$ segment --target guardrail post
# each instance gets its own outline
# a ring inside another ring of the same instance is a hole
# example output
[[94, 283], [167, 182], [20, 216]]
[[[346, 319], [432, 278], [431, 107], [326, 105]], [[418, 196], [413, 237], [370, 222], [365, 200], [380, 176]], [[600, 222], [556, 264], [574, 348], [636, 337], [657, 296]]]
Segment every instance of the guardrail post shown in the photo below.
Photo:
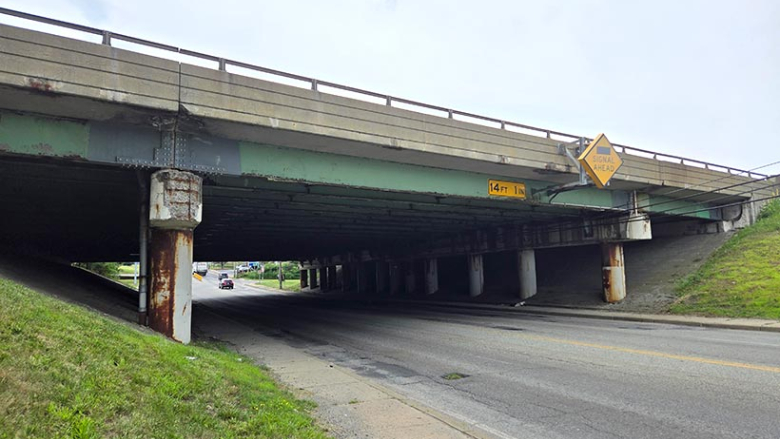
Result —
[[222, 71], [226, 71], [226, 61], [224, 58], [220, 58], [218, 62], [219, 64], [219, 70]]
[[312, 84], [311, 88], [313, 91], [317, 91], [318, 89], [318, 81], [315, 79], [311, 79], [311, 84]]
[[105, 45], [111, 46], [111, 32], [105, 31], [104, 31], [102, 35], [102, 44]]

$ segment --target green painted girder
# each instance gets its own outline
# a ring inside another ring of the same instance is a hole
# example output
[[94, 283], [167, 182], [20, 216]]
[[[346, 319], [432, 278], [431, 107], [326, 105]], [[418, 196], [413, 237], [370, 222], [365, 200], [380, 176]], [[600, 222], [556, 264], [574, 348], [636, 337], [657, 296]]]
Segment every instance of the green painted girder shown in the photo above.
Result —
[[[521, 200], [490, 196], [487, 192], [488, 179], [497, 178], [492, 175], [340, 155], [211, 137], [207, 135], [160, 131], [153, 128], [112, 123], [76, 121], [13, 113], [0, 113], [0, 153], [24, 156], [36, 156], [73, 159], [86, 162], [136, 167], [157, 168], [171, 167], [198, 172], [210, 171], [225, 174], [226, 181], [237, 177], [259, 189], [268, 184], [307, 194], [340, 196], [351, 193], [353, 199], [433, 202], [440, 205], [482, 207], [487, 210], [522, 210], [532, 206], [568, 209], [575, 213], [578, 209], [613, 209], [626, 207], [628, 196], [627, 192], [586, 188], [557, 195], [553, 201], [544, 191], [552, 184], [541, 180], [515, 179], [503, 177], [497, 179], [525, 183], [533, 198]], [[700, 218], [714, 218], [712, 211], [701, 211], [708, 205], [681, 199], [655, 210], [652, 206], [663, 199], [649, 196], [650, 212], [685, 215]], [[224, 177], [216, 176], [216, 182]]]

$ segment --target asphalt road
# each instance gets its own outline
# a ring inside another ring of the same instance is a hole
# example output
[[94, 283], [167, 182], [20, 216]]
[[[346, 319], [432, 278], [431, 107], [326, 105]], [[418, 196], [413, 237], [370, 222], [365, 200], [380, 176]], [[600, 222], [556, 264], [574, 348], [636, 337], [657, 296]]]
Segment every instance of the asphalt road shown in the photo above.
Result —
[[[361, 304], [288, 294], [277, 294], [238, 283], [234, 291], [217, 290], [215, 272], [201, 282], [194, 282], [195, 318], [206, 318], [196, 312], [202, 307], [270, 334], [276, 335], [308, 352], [350, 368], [405, 395], [469, 423], [480, 425], [498, 436], [518, 438], [780, 438], [780, 338], [779, 334], [610, 321], [493, 311]], [[466, 377], [448, 381], [441, 377], [452, 372]]]

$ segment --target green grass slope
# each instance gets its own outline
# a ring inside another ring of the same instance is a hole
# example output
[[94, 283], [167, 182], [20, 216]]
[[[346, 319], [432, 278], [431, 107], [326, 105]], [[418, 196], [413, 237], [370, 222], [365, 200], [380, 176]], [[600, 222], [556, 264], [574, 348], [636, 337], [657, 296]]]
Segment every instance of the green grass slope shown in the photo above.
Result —
[[670, 308], [672, 313], [732, 317], [744, 317], [774, 319], [780, 319], [780, 200], [775, 200], [764, 208], [757, 223], [740, 231], [715, 253], [710, 258], [700, 269], [682, 281], [678, 286], [680, 297]]
[[297, 400], [288, 393], [277, 388], [265, 372], [243, 357], [212, 344], [181, 345], [156, 335], [145, 333], [73, 305], [43, 295], [6, 280], [0, 280], [0, 438], [230, 438], [245, 437], [278, 438], [324, 438], [324, 433], [307, 414], [314, 404]]

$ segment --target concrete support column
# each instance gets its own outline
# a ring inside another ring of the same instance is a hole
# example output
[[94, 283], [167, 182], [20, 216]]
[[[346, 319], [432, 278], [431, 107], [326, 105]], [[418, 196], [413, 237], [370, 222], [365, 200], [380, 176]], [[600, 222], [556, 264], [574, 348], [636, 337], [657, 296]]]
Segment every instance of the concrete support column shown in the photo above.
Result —
[[387, 262], [378, 260], [376, 263], [376, 268], [375, 272], [376, 276], [375, 280], [376, 284], [376, 291], [377, 295], [382, 296], [387, 294], [388, 289], [389, 265]]
[[626, 295], [626, 284], [623, 245], [622, 243], [602, 243], [602, 277], [604, 294], [605, 300], [609, 303], [614, 303], [622, 301]]
[[202, 180], [199, 176], [186, 172], [174, 170], [161, 170], [152, 174], [150, 188], [149, 224], [152, 230], [149, 251], [151, 273], [149, 311], [149, 327], [185, 344], [189, 343], [191, 338], [192, 286], [193, 230], [200, 223], [202, 215]]
[[348, 277], [347, 270], [348, 266], [342, 263], [341, 265], [336, 267], [337, 277], [339, 286], [342, 292], [345, 292], [348, 288]]
[[306, 288], [308, 288], [308, 270], [301, 268], [300, 271], [300, 286], [302, 290]]
[[368, 288], [367, 275], [368, 268], [367, 266], [367, 262], [357, 262], [355, 265], [357, 273], [356, 274], [357, 292], [362, 295], [367, 293]]
[[402, 282], [402, 276], [403, 272], [401, 264], [398, 262], [391, 262], [389, 265], [389, 292], [390, 296], [394, 296], [400, 293]]
[[413, 295], [416, 290], [416, 283], [414, 267], [414, 262], [415, 261], [411, 260], [404, 263], [404, 268], [405, 290], [407, 295]]
[[310, 289], [317, 289], [319, 286], [317, 275], [317, 269], [313, 268], [309, 270], [309, 281]]
[[469, 293], [471, 297], [476, 297], [481, 295], [484, 290], [484, 272], [483, 259], [482, 255], [467, 255], [469, 278]]
[[339, 287], [338, 283], [337, 266], [331, 266], [327, 268], [328, 289], [333, 290]]
[[320, 287], [322, 291], [328, 290], [329, 289], [329, 285], [328, 272], [327, 267], [323, 267], [319, 269]]
[[348, 291], [352, 288], [351, 273], [351, 265], [348, 263], [342, 263], [340, 273], [341, 286], [342, 292]]
[[429, 295], [433, 294], [437, 292], [439, 288], [438, 277], [438, 266], [436, 258], [429, 258], [424, 260], [425, 270], [425, 278], [426, 294]]
[[537, 294], [537, 279], [536, 272], [535, 253], [534, 249], [525, 249], [518, 252], [518, 266], [520, 290], [520, 299], [525, 300]]

